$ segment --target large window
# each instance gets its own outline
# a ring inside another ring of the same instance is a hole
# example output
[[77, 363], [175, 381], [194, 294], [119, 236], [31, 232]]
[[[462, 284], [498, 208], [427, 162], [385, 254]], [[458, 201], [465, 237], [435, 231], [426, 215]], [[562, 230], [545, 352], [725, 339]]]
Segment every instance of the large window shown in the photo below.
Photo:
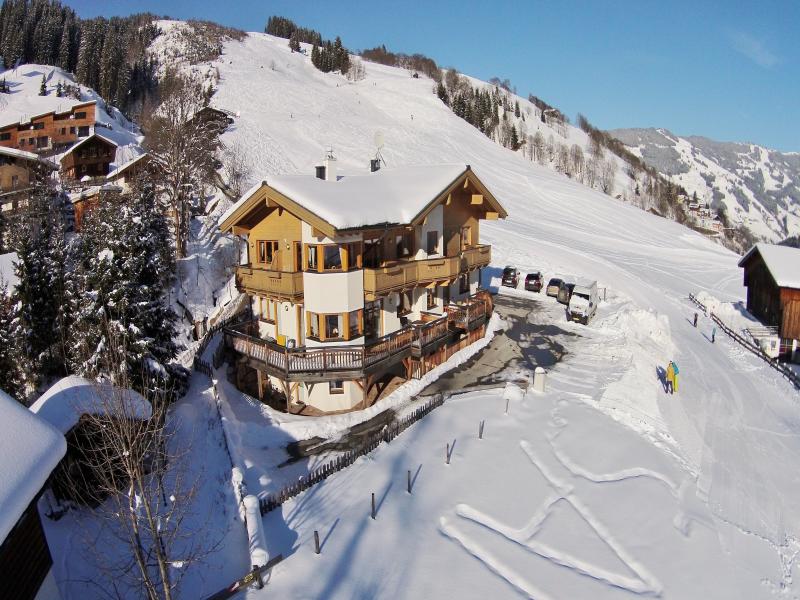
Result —
[[428, 288], [426, 291], [426, 298], [427, 300], [426, 305], [428, 310], [435, 309], [437, 305], [436, 288]]
[[306, 271], [321, 272], [340, 272], [362, 268], [362, 248], [360, 242], [344, 244], [309, 244], [305, 245], [306, 253]]
[[274, 323], [275, 321], [275, 317], [276, 303], [267, 298], [259, 298], [259, 315], [262, 320]]
[[464, 294], [469, 292], [469, 278], [468, 274], [464, 274], [459, 277], [459, 293]]
[[271, 265], [277, 256], [278, 250], [278, 241], [270, 240], [259, 240], [257, 243], [257, 256], [256, 258], [258, 263]]
[[347, 313], [336, 313], [322, 314], [307, 312], [307, 336], [321, 341], [353, 340], [362, 335], [363, 331], [363, 315], [361, 309]]
[[439, 238], [438, 231], [428, 231], [427, 234], [427, 242], [426, 247], [428, 255], [436, 255], [440, 254], [439, 242]]
[[329, 382], [329, 394], [344, 394], [344, 385], [343, 381], [339, 380], [340, 381], [333, 381]]

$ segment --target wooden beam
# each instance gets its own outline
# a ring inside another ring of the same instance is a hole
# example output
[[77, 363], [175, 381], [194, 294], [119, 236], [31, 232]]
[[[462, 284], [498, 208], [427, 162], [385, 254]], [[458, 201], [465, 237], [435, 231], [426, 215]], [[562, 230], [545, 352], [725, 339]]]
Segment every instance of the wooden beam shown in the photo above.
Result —
[[472, 194], [471, 199], [471, 204], [474, 205], [482, 205], [484, 199], [482, 194]]
[[465, 190], [469, 188], [470, 182], [469, 177], [466, 177], [464, 181], [464, 183], [463, 187]]
[[249, 235], [250, 229], [241, 226], [235, 225], [232, 227], [232, 231], [233, 235], [238, 235], [236, 236], [245, 235]]

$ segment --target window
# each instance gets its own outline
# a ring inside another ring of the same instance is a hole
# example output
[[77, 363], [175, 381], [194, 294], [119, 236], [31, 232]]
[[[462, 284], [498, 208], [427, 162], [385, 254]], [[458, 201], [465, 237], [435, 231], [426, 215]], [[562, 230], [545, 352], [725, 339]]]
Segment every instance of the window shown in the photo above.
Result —
[[330, 381], [329, 384], [329, 394], [344, 394], [344, 388], [343, 381]]
[[7, 141], [11, 139], [11, 133], [9, 132], [3, 132], [5, 133], [0, 133], [0, 141]]
[[44, 123], [42, 122], [37, 122], [33, 124], [33, 129], [35, 130], [39, 130], [44, 128]]
[[323, 245], [324, 256], [323, 259], [324, 260], [323, 267], [324, 270], [341, 270], [342, 266], [341, 253], [338, 245]]
[[84, 137], [89, 136], [89, 126], [81, 126], [79, 127], [78, 128], [78, 136], [80, 137]]
[[324, 315], [324, 333], [325, 339], [338, 339], [343, 337], [343, 319], [341, 314], [331, 314], [329, 315]]
[[275, 323], [275, 317], [276, 303], [267, 298], [259, 298], [259, 310], [261, 319], [265, 321]]
[[381, 244], [379, 239], [370, 239], [364, 240], [363, 257], [363, 266], [369, 268], [376, 268], [380, 266], [381, 258]]
[[318, 314], [308, 312], [307, 316], [308, 330], [307, 337], [320, 339], [319, 324]]
[[79, 112], [74, 113], [74, 115], [75, 119], [85, 119], [87, 115], [87, 113], [83, 111]]
[[436, 288], [430, 288], [426, 290], [427, 303], [426, 304], [428, 310], [435, 309], [437, 305]]
[[61, 135], [65, 135], [66, 133], [66, 129], [67, 128], [63, 127], [61, 129]]
[[48, 146], [49, 142], [49, 137], [47, 136], [41, 136], [37, 138], [36, 142], [37, 148], [44, 148]]
[[307, 259], [307, 271], [318, 271], [318, 261], [317, 257], [318, 251], [318, 245], [306, 245]]
[[461, 234], [462, 250], [468, 248], [472, 246], [472, 228], [469, 226], [463, 226]]
[[364, 334], [367, 339], [370, 340], [380, 336], [380, 330], [382, 303], [382, 300], [377, 300], [365, 304], [363, 319]]
[[411, 236], [413, 234], [405, 233], [404, 234], [395, 236], [396, 252], [396, 258], [401, 259], [410, 256], [413, 252], [413, 244]]
[[428, 255], [440, 254], [439, 245], [439, 238], [438, 231], [428, 231], [427, 234], [427, 244], [426, 246]]
[[270, 265], [276, 259], [278, 251], [278, 241], [270, 240], [259, 240], [257, 243], [257, 261], [258, 263]]
[[362, 331], [361, 320], [362, 314], [362, 310], [356, 310], [350, 312], [348, 316], [348, 332], [347, 339], [354, 339], [360, 336]]
[[11, 179], [12, 188], [17, 188], [19, 179], [18, 175], [13, 175], [12, 174]]
[[459, 293], [464, 294], [469, 292], [469, 281], [468, 274], [462, 274], [459, 279]]
[[69, 129], [69, 133], [71, 134], [75, 134], [76, 130], [77, 129], [73, 126], [70, 126]]
[[397, 312], [397, 316], [400, 317], [407, 315], [412, 311], [412, 291], [400, 292], [400, 300], [398, 304]]

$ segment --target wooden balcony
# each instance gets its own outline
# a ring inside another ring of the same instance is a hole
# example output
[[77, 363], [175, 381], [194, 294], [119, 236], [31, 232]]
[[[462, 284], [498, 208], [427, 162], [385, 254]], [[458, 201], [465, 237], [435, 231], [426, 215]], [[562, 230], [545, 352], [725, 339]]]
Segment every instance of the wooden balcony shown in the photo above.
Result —
[[364, 292], [367, 300], [375, 300], [377, 297], [415, 287], [417, 280], [417, 266], [415, 260], [405, 262], [399, 262], [379, 268], [364, 268]]
[[491, 261], [491, 245], [478, 245], [462, 251], [462, 270], [470, 271], [476, 268], [488, 266]]
[[254, 367], [265, 369], [269, 373], [287, 381], [323, 381], [361, 378], [376, 370], [389, 366], [409, 356], [414, 336], [413, 328], [405, 328], [372, 341], [363, 346], [343, 346], [327, 345], [323, 347], [309, 347], [290, 349], [269, 340], [256, 337], [257, 326], [256, 322], [248, 322], [225, 329], [225, 342], [227, 346], [250, 360]]
[[251, 265], [239, 265], [236, 271], [236, 284], [239, 290], [248, 294], [275, 298], [294, 302], [303, 299], [303, 273], [299, 271], [279, 271]]
[[413, 325], [415, 331], [412, 346], [412, 355], [416, 357], [428, 355], [442, 346], [448, 339], [450, 333], [447, 314], [434, 320], [425, 323]]
[[449, 305], [445, 307], [448, 323], [452, 329], [464, 331], [471, 331], [480, 327], [491, 313], [493, 308], [491, 298], [486, 292], [481, 292], [471, 297], [466, 301], [460, 304]]

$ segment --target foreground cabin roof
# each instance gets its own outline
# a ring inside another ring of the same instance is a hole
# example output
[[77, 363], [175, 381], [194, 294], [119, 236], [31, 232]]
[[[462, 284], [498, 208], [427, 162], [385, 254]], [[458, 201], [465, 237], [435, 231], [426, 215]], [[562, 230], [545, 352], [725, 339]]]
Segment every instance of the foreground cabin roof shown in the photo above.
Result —
[[66, 453], [66, 441], [61, 432], [2, 391], [0, 391], [0, 544], [4, 540], [47, 481], [53, 471]]
[[739, 262], [737, 266], [746, 268], [751, 261], [756, 255], [760, 256], [773, 279], [778, 287], [800, 289], [800, 249], [787, 246], [759, 243], [749, 250]]
[[376, 172], [360, 175], [340, 176], [337, 181], [328, 181], [311, 176], [295, 175], [273, 177], [254, 186], [222, 216], [220, 228], [228, 231], [253, 210], [267, 204], [282, 207], [329, 236], [336, 232], [387, 224], [416, 224], [422, 221], [432, 209], [460, 186], [470, 186], [494, 217], [505, 217], [507, 213], [467, 164], [447, 164], [385, 168]]

